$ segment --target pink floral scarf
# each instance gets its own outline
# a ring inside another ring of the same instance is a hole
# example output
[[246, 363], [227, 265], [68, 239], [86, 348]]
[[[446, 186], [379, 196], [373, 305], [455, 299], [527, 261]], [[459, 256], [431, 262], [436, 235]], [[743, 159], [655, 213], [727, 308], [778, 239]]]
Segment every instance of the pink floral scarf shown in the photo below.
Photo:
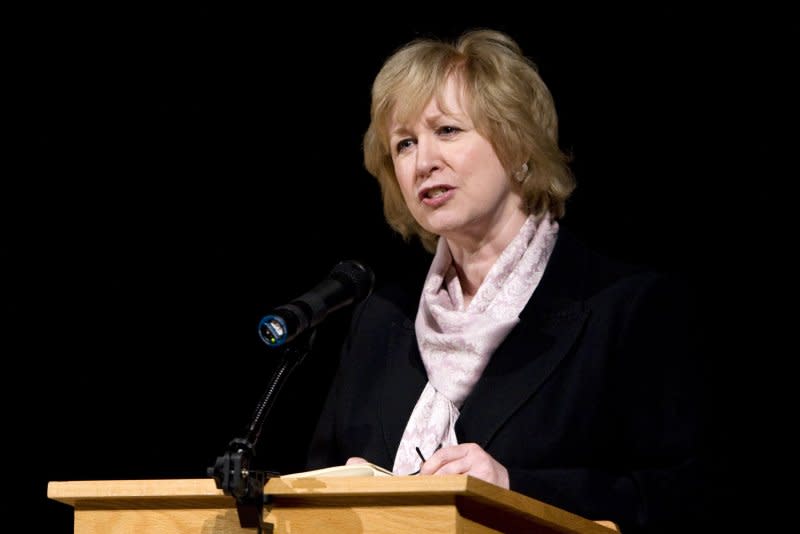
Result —
[[415, 325], [419, 348], [428, 377], [428, 381], [407, 423], [394, 463], [393, 472], [400, 476], [419, 470], [421, 460], [415, 450], [418, 446], [427, 459], [440, 445], [456, 445], [457, 441], [454, 428], [462, 404], [482, 374], [494, 351], [518, 321], [518, 315], [527, 303], [541, 278], [557, 237], [558, 223], [549, 217], [537, 218], [529, 216], [517, 235], [496, 260], [467, 308], [463, 309], [463, 294], [446, 240], [440, 237], [423, 289]]

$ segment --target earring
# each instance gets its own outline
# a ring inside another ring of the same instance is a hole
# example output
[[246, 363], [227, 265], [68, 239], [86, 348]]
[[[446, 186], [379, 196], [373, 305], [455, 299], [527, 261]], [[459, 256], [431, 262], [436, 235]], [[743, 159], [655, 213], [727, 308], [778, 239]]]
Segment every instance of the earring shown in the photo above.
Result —
[[522, 167], [518, 171], [514, 173], [514, 177], [517, 182], [523, 183], [527, 177], [529, 168], [527, 163], [523, 163]]

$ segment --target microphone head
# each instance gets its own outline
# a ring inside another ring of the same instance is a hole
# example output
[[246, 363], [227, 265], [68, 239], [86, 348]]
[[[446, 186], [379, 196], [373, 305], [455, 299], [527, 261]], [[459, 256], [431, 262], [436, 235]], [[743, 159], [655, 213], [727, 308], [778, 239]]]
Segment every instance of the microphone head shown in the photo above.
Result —
[[353, 302], [359, 302], [367, 297], [373, 291], [375, 280], [374, 272], [366, 265], [356, 260], [343, 260], [336, 264], [332, 270], [329, 276], [334, 279], [350, 287], [353, 292], [354, 298]]
[[362, 263], [354, 260], [345, 260], [336, 264], [326, 279], [312, 289], [288, 304], [278, 307], [270, 314], [263, 317], [258, 326], [259, 336], [268, 347], [277, 347], [289, 342], [304, 331], [317, 325], [330, 313], [350, 304], [356, 303], [364, 299], [372, 292], [375, 278], [372, 270]]

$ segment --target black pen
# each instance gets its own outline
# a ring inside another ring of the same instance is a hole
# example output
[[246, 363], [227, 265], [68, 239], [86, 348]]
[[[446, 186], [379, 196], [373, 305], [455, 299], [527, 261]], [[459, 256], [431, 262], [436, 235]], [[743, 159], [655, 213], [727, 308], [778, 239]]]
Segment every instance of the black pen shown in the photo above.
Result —
[[[415, 447], [415, 449], [418, 455], [421, 459], [424, 464], [427, 460], [426, 459], [423, 455], [419, 447]], [[434, 453], [440, 449], [442, 447], [442, 443], [441, 443], [435, 448]]]

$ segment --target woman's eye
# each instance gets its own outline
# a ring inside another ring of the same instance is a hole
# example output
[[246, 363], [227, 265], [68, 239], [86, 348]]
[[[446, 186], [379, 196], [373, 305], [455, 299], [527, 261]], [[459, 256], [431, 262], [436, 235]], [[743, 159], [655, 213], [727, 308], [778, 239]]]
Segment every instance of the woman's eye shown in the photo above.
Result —
[[452, 126], [443, 126], [438, 129], [438, 133], [444, 135], [451, 135], [457, 133], [459, 130], [460, 132], [459, 128]]
[[396, 149], [399, 154], [401, 152], [413, 144], [413, 141], [410, 139], [403, 139], [396, 144]]

